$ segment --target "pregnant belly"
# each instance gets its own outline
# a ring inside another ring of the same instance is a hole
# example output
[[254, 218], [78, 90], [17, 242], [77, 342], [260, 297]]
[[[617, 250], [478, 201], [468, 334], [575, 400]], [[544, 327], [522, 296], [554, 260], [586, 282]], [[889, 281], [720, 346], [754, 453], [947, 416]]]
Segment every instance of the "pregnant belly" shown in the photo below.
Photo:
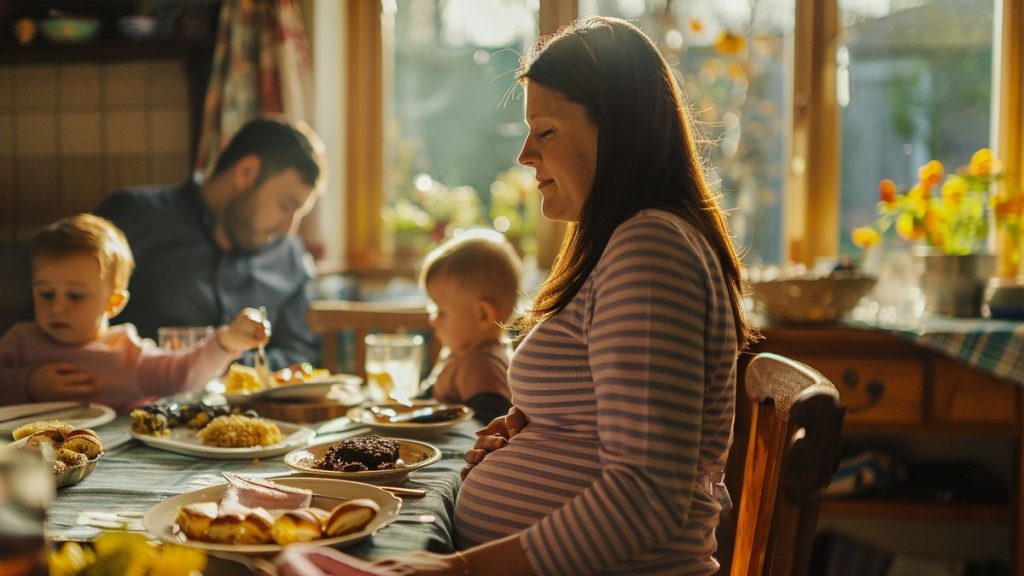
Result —
[[462, 485], [455, 508], [455, 522], [457, 545], [464, 547], [486, 542], [527, 528], [563, 505], [592, 484], [601, 474], [596, 442], [582, 442], [578, 439], [552, 440], [527, 431], [518, 436], [506, 447], [490, 454], [482, 463], [475, 466]]

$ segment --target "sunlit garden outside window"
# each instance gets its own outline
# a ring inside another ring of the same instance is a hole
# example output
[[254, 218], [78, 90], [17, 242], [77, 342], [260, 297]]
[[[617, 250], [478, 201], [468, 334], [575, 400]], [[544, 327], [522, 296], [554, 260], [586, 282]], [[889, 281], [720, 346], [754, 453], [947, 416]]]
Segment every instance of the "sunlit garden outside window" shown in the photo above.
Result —
[[786, 46], [793, 32], [795, 8], [794, 0], [695, 0], [674, 2], [667, 0], [580, 0], [580, 17], [598, 15], [619, 17], [636, 23], [650, 35], [672, 66], [678, 71], [684, 92], [705, 137], [711, 180], [719, 188], [723, 204], [729, 211], [729, 224], [739, 246], [745, 251], [744, 262], [755, 265], [777, 263], [783, 258], [783, 213], [786, 172], [789, 84], [792, 80]]
[[531, 172], [517, 165], [516, 159], [525, 134], [522, 96], [514, 77], [520, 56], [538, 35], [539, 0], [404, 0], [383, 4], [385, 79], [388, 102], [385, 129], [385, 215], [397, 256], [415, 256], [461, 227], [490, 226], [504, 233], [525, 252], [535, 252], [536, 194]]
[[842, 122], [840, 251], [858, 257], [861, 251], [852, 244], [851, 230], [876, 218], [880, 180], [890, 179], [903, 189], [918, 182], [918, 169], [934, 158], [953, 172], [966, 165], [975, 150], [989, 146], [992, 111], [992, 75], [994, 0], [840, 0], [841, 20], [841, 42], [837, 53], [838, 93]]

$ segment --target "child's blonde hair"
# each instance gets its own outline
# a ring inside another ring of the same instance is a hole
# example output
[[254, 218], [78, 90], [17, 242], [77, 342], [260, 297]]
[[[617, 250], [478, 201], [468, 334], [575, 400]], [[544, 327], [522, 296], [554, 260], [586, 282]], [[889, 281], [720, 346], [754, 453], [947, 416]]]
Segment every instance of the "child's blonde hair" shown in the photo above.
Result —
[[428, 254], [419, 276], [419, 283], [424, 290], [430, 281], [441, 276], [448, 277], [494, 306], [502, 323], [511, 316], [515, 306], [523, 270], [522, 262], [515, 250], [499, 232], [481, 229], [467, 231], [445, 242]]
[[58, 258], [78, 254], [94, 256], [99, 263], [101, 278], [111, 282], [114, 290], [126, 290], [134, 267], [134, 259], [128, 243], [121, 230], [108, 220], [92, 214], [84, 213], [63, 218], [41, 229], [34, 235], [31, 245], [31, 255], [33, 259], [39, 257]]

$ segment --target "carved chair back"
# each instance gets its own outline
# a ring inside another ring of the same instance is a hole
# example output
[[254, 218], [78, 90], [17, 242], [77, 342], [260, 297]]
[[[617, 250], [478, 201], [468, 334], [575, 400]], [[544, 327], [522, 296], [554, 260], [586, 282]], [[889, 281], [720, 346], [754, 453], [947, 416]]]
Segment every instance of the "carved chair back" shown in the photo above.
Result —
[[817, 522], [821, 495], [838, 466], [841, 454], [841, 429], [844, 412], [837, 389], [828, 379], [804, 364], [776, 354], [760, 353], [748, 363], [744, 381], [746, 392], [753, 404], [750, 430], [731, 571], [732, 576], [802, 576], [807, 573]]

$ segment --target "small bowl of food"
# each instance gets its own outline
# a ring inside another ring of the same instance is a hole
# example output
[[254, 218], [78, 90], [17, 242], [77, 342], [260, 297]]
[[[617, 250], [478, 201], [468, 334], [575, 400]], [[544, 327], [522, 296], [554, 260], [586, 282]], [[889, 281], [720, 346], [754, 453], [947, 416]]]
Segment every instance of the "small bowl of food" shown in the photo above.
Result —
[[21, 445], [38, 450], [54, 475], [57, 487], [60, 488], [77, 484], [93, 472], [104, 450], [102, 441], [95, 431], [85, 428], [76, 428], [59, 420], [49, 420], [29, 423], [14, 430], [11, 435], [15, 441], [14, 445]]
[[43, 19], [40, 23], [40, 30], [42, 34], [48, 41], [56, 43], [79, 43], [93, 40], [99, 34], [101, 26], [101, 20], [95, 17], [68, 15], [61, 14]]

